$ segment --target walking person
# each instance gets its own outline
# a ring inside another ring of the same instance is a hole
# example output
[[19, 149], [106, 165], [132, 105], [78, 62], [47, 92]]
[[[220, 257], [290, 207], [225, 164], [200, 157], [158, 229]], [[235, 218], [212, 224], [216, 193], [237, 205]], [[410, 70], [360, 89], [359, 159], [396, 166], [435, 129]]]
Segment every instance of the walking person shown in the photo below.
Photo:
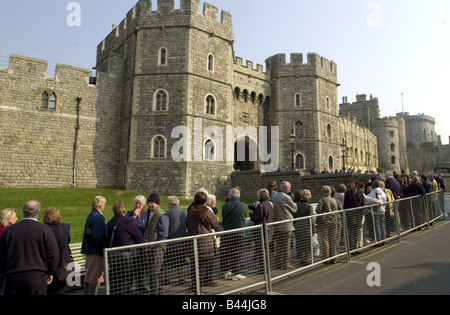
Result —
[[45, 224], [39, 223], [37, 219], [40, 213], [41, 207], [40, 203], [34, 199], [25, 203], [23, 207], [23, 214], [24, 218], [18, 223], [12, 225], [6, 229], [0, 241], [0, 271], [5, 277], [4, 295], [47, 295], [47, 286], [52, 283], [54, 273], [58, 267], [59, 257], [59, 252], [57, 243], [54, 235], [51, 229]]
[[[221, 263], [223, 263], [222, 268], [226, 270], [225, 278], [230, 278], [236, 280], [244, 280], [246, 277], [241, 274], [241, 258], [245, 242], [245, 237], [243, 232], [235, 232], [233, 233], [225, 234], [221, 237], [222, 241]], [[245, 221], [247, 216], [248, 210], [248, 206], [240, 201], [240, 191], [236, 188], [232, 188], [229, 193], [229, 201], [222, 207], [222, 215], [223, 219], [222, 224], [225, 231], [227, 231], [244, 228], [246, 227]]]
[[[62, 217], [59, 210], [53, 207], [50, 207], [45, 210], [43, 214], [43, 223], [50, 227], [53, 232], [58, 245], [60, 257], [63, 259], [66, 265], [74, 261], [73, 259], [69, 245], [71, 240], [70, 229], [70, 225], [66, 223], [62, 223]], [[64, 295], [65, 291], [66, 281], [59, 281], [54, 278], [52, 282], [48, 287], [48, 295]]]
[[103, 282], [104, 266], [103, 251], [107, 244], [107, 235], [105, 218], [104, 218], [103, 213], [106, 203], [106, 199], [101, 196], [97, 196], [93, 199], [92, 206], [92, 210], [86, 220], [82, 243], [81, 253], [86, 255], [86, 272], [84, 280], [85, 284], [84, 289], [85, 295], [97, 295], [101, 282]]
[[[290, 221], [285, 223], [281, 223], [274, 226], [274, 240], [276, 249], [275, 262], [275, 267], [279, 269], [285, 269], [294, 268], [294, 266], [290, 264], [291, 254], [291, 238], [294, 230], [295, 230], [293, 222]], [[273, 203], [274, 222], [279, 222], [289, 220], [293, 220], [293, 216], [297, 211], [297, 207], [290, 195], [291, 191], [291, 184], [284, 180], [280, 185], [280, 191], [275, 195]]]
[[[113, 209], [114, 216], [107, 224], [107, 244], [109, 248], [119, 247], [143, 243], [144, 238], [142, 234], [131, 218], [124, 216], [127, 212], [126, 204], [122, 201], [119, 201], [114, 204]], [[110, 270], [109, 271], [110, 279], [109, 279], [111, 295], [125, 295], [129, 293], [132, 283], [131, 272], [132, 256], [135, 252], [132, 250], [124, 250], [122, 251], [112, 251], [108, 258]]]

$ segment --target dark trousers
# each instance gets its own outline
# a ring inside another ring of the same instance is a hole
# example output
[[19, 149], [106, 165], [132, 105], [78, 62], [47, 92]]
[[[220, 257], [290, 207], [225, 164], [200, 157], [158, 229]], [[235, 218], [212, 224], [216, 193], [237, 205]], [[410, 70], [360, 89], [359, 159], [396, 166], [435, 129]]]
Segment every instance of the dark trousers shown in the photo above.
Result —
[[160, 246], [156, 246], [150, 250], [148, 256], [149, 263], [148, 264], [148, 270], [150, 281], [150, 295], [161, 295], [165, 293], [162, 286], [162, 267], [164, 256], [164, 250]]
[[233, 275], [241, 273], [241, 258], [245, 241], [244, 236], [233, 234], [227, 234], [222, 236], [221, 237], [221, 249], [220, 256], [222, 271], [226, 272], [231, 271]]
[[20, 295], [24, 296], [39, 295], [47, 295], [47, 280], [45, 274], [41, 272], [30, 272], [14, 275], [7, 275], [5, 279], [5, 284], [4, 295]]

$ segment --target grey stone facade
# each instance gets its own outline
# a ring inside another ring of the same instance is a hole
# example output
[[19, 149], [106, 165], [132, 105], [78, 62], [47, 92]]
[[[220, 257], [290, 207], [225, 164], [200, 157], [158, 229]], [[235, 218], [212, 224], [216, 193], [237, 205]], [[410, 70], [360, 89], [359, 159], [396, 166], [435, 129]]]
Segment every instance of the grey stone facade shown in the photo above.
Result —
[[[181, 0], [180, 9], [174, 10], [174, 0], [158, 0], [158, 10], [152, 11], [151, 0], [141, 0], [127, 13], [126, 18], [97, 46], [96, 83], [90, 81], [89, 70], [58, 64], [55, 78], [47, 78], [47, 61], [11, 55], [9, 69], [0, 69], [0, 113], [1, 127], [0, 186], [63, 187], [114, 187], [190, 198], [201, 186], [223, 197], [232, 184], [231, 175], [236, 167], [242, 170], [259, 170], [263, 163], [261, 159], [238, 161], [234, 153], [239, 141], [244, 142], [246, 151], [259, 141], [258, 126], [279, 127], [279, 170], [291, 171], [293, 156], [297, 170], [308, 172], [312, 169], [340, 170], [343, 166], [364, 172], [376, 170], [380, 161], [376, 134], [370, 127], [350, 117], [339, 115], [337, 64], [316, 54], [292, 54], [290, 63], [286, 63], [286, 55], [279, 54], [266, 59], [266, 70], [235, 55], [234, 38], [231, 14], [206, 3], [200, 8], [201, 0]], [[172, 152], [184, 134], [173, 132], [178, 125], [190, 131], [190, 141], [176, 151], [184, 157], [176, 162]], [[56, 95], [56, 109], [41, 108], [43, 92]], [[81, 97], [78, 136], [75, 168], [73, 162], [77, 116], [76, 98]], [[227, 134], [227, 128], [254, 128], [258, 133], [245, 135]], [[204, 152], [212, 142], [214, 151]]]

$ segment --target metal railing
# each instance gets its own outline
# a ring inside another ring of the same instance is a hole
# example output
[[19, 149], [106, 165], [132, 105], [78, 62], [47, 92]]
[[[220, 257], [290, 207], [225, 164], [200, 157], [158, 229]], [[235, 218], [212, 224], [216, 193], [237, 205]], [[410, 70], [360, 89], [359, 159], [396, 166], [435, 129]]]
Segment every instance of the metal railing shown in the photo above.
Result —
[[398, 200], [384, 205], [386, 212], [382, 212], [379, 206], [373, 205], [279, 222], [265, 223], [240, 229], [158, 242], [122, 247], [105, 249], [105, 276], [107, 295], [135, 295], [158, 294], [180, 295], [189, 294], [225, 295], [264, 289], [266, 294], [272, 294], [272, 283], [316, 265], [324, 263], [349, 262], [352, 258], [352, 254], [364, 249], [391, 241], [400, 242], [403, 235], [410, 232], [430, 225], [435, 221], [444, 217], [444, 193], [440, 191], [435, 193]]

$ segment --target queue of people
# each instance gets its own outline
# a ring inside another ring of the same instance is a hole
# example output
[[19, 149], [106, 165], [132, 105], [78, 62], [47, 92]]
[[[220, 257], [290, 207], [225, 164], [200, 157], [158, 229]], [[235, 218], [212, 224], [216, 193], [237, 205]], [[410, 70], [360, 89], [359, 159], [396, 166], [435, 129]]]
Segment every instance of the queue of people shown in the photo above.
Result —
[[[212, 272], [215, 260], [218, 255], [224, 279], [245, 280], [242, 257], [246, 243], [245, 232], [224, 234], [219, 237], [212, 233], [245, 228], [249, 218], [253, 224], [287, 222], [268, 226], [266, 238], [273, 258], [273, 268], [284, 270], [294, 268], [292, 261], [295, 257], [301, 265], [308, 264], [311, 254], [311, 244], [320, 240], [320, 252], [324, 263], [335, 264], [339, 245], [342, 240], [343, 222], [339, 210], [350, 210], [347, 215], [347, 225], [350, 250], [355, 254], [368, 242], [367, 235], [372, 235], [380, 245], [392, 230], [394, 213], [398, 210], [400, 223], [407, 229], [413, 215], [417, 216], [420, 225], [426, 216], [421, 209], [415, 214], [399, 211], [393, 201], [406, 197], [421, 195], [446, 187], [431, 173], [423, 177], [416, 175], [398, 177], [387, 171], [384, 180], [376, 177], [363, 185], [356, 179], [335, 188], [323, 185], [316, 209], [309, 203], [312, 197], [310, 189], [292, 190], [290, 182], [282, 181], [278, 189], [276, 182], [272, 181], [264, 188], [257, 191], [255, 204], [248, 206], [240, 200], [241, 192], [239, 187], [232, 188], [222, 209], [222, 220], [217, 216], [216, 197], [202, 188], [195, 194], [194, 201], [186, 213], [180, 208], [178, 199], [175, 195], [167, 198], [168, 212], [161, 210], [159, 194], [153, 193], [147, 198], [141, 195], [136, 197], [133, 210], [128, 211], [125, 202], [119, 201], [113, 205], [114, 216], [109, 222], [105, 221], [104, 212], [107, 200], [101, 196], [93, 198], [92, 209], [85, 222], [81, 252], [86, 258], [86, 272], [84, 280], [84, 291], [86, 295], [95, 295], [104, 279], [104, 249], [146, 243], [153, 244], [142, 250], [136, 249], [126, 252], [113, 252], [109, 265], [111, 277], [109, 281], [115, 285], [114, 294], [164, 294], [164, 287], [168, 282], [168, 270], [176, 270], [179, 285], [184, 284], [183, 267], [186, 262], [191, 262], [191, 291], [198, 294], [202, 287], [217, 286]], [[3, 277], [0, 288], [4, 295], [64, 294], [65, 281], [54, 277], [60, 267], [73, 262], [69, 246], [71, 240], [70, 225], [63, 223], [60, 211], [55, 208], [47, 208], [43, 215], [43, 224], [37, 221], [41, 208], [39, 201], [30, 200], [23, 207], [23, 219], [18, 223], [15, 209], [3, 209], [0, 214], [0, 273]], [[160, 242], [205, 234], [213, 235], [198, 238], [196, 245], [200, 280], [198, 284], [194, 263], [194, 245], [192, 241]], [[262, 252], [255, 252], [254, 257], [257, 273], [265, 273]], [[368, 205], [374, 206], [373, 217], [358, 209]], [[295, 244], [296, 257], [291, 256]], [[307, 217], [311, 220], [292, 220]], [[373, 226], [373, 233], [367, 232]]]

